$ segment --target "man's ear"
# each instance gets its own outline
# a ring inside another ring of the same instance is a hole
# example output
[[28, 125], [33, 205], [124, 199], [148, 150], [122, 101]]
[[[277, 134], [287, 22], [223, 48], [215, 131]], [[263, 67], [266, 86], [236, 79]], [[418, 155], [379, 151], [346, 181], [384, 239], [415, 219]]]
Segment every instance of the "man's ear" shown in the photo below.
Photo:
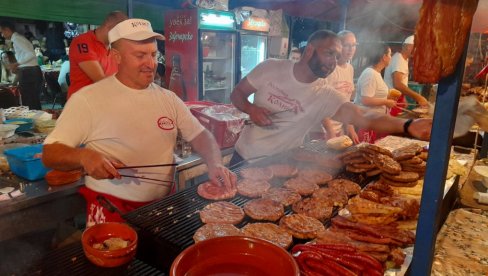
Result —
[[110, 48], [110, 53], [115, 59], [118, 65], [119, 64], [121, 63], [121, 58], [122, 60], [121, 56], [120, 51], [115, 48]]
[[305, 48], [301, 59], [308, 60], [313, 56], [314, 51], [314, 47], [310, 44], [308, 44]]

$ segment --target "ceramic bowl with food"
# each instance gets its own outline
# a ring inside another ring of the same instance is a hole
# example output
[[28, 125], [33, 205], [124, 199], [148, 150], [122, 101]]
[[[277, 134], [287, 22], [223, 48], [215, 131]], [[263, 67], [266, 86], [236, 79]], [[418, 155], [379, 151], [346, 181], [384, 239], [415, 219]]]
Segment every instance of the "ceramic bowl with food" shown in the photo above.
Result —
[[172, 264], [169, 274], [173, 276], [184, 275], [202, 276], [205, 275], [263, 275], [297, 276], [300, 275], [299, 269], [292, 256], [284, 249], [267, 241], [260, 239], [242, 236], [228, 236], [210, 239], [200, 242], [189, 247], [179, 254]]
[[138, 238], [136, 231], [125, 223], [108, 222], [94, 225], [83, 232], [81, 240], [85, 256], [93, 263], [98, 266], [105, 267], [115, 267], [123, 265], [127, 263], [133, 259], [136, 253]]

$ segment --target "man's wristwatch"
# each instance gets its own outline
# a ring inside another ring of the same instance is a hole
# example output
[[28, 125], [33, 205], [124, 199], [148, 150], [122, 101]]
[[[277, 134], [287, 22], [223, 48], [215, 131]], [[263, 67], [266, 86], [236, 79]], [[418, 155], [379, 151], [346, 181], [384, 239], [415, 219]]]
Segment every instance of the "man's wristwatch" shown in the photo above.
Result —
[[411, 124], [414, 120], [415, 119], [409, 119], [404, 123], [403, 128], [404, 134], [409, 135], [410, 135], [409, 131], [408, 130]]

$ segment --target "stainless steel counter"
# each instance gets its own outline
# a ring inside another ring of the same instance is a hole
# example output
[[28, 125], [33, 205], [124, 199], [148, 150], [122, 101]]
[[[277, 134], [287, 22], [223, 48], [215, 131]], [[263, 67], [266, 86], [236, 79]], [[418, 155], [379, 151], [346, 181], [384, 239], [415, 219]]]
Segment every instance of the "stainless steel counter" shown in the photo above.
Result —
[[[24, 194], [18, 197], [7, 200], [0, 201], [0, 216], [25, 209], [71, 195], [76, 194], [79, 187], [84, 185], [84, 179], [80, 180], [74, 183], [61, 186], [49, 186], [45, 180], [31, 182], [15, 177], [10, 178], [0, 177], [0, 188], [8, 186], [23, 190]], [[192, 154], [180, 161], [176, 167], [176, 179], [178, 190], [186, 188], [187, 182], [198, 176], [206, 174], [206, 166], [200, 156], [196, 154]], [[226, 159], [230, 159], [230, 157], [233, 152], [233, 148], [222, 149], [222, 154]]]

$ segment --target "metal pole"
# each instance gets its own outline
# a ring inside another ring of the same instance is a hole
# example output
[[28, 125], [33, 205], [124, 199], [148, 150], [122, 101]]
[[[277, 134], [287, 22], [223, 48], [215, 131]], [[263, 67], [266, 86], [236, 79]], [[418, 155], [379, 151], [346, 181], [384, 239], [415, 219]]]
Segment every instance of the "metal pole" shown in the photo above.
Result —
[[133, 0], [127, 0], [127, 14], [129, 18], [133, 18]]
[[449, 160], [452, 139], [455, 123], [463, 75], [469, 37], [468, 35], [464, 47], [464, 52], [457, 65], [455, 72], [450, 76], [440, 80], [438, 88], [434, 118], [429, 147], [429, 152], [428, 163], [426, 173], [424, 180], [424, 188], [422, 192], [421, 205], [416, 235], [416, 239], [412, 262], [409, 270], [410, 275], [430, 275], [432, 266], [436, 240], [440, 222], [440, 212], [444, 194], [445, 178]]

